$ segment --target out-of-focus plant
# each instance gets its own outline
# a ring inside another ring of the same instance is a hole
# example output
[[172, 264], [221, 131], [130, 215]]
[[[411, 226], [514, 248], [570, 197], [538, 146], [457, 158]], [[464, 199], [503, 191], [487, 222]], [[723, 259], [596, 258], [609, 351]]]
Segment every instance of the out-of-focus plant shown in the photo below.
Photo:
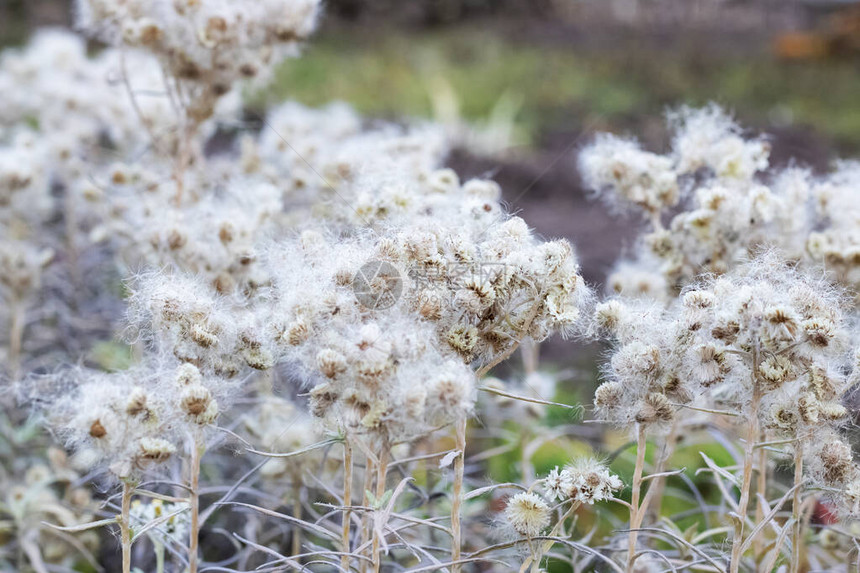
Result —
[[[67, 32], [43, 31], [26, 47], [0, 56], [0, 86], [11, 95], [0, 113], [0, 287], [5, 371], [14, 383], [3, 398], [3, 481], [11, 484], [2, 507], [3, 566], [42, 573], [60, 567], [169, 570], [471, 571], [612, 570], [819, 570], [857, 559], [852, 522], [860, 510], [860, 476], [849, 441], [847, 398], [857, 379], [854, 327], [857, 309], [844, 289], [855, 287], [856, 166], [845, 162], [824, 178], [795, 167], [771, 173], [766, 139], [749, 137], [719, 108], [683, 109], [670, 117], [675, 134], [669, 154], [650, 153], [631, 140], [602, 135], [580, 155], [585, 180], [615, 207], [642, 214], [647, 232], [609, 280], [611, 295], [594, 306], [568, 241], [541, 239], [523, 219], [506, 213], [498, 184], [484, 179], [463, 180], [443, 163], [452, 134], [433, 124], [367, 124], [343, 103], [314, 110], [285, 102], [251, 125], [240, 113], [239, 84], [263, 79], [279, 57], [295, 54], [319, 17], [316, 0], [120, 2], [87, 0], [79, 2], [79, 26], [110, 46], [90, 57], [83, 40]], [[558, 397], [563, 375], [537, 363], [539, 344], [554, 334], [593, 336], [612, 344], [590, 422], [611, 423], [619, 432], [577, 423], [581, 408]], [[122, 333], [126, 360], [105, 359], [106, 339]], [[699, 513], [702, 524], [667, 509], [675, 498]], [[481, 478], [500, 459], [508, 481]], [[12, 405], [14, 397], [36, 406], [30, 420]], [[40, 425], [69, 450], [47, 449]], [[565, 412], [555, 427], [547, 412]], [[82, 356], [99, 362], [70, 366]], [[116, 527], [117, 539], [99, 533]]]

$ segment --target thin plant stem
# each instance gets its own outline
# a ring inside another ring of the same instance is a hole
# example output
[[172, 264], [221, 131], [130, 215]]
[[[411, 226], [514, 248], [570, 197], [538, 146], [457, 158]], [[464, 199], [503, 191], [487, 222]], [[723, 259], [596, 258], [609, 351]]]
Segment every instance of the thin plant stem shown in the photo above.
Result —
[[[756, 507], [756, 515], [755, 519], [756, 523], [761, 523], [765, 516], [764, 500], [767, 494], [767, 448], [759, 448], [758, 457], [757, 492], [760, 494]], [[764, 540], [764, 536], [757, 536], [754, 542], [754, 554], [758, 562], [760, 558], [763, 558], [765, 553], [763, 549]], [[762, 444], [767, 442], [767, 436], [765, 431], [762, 431], [760, 440]]]
[[195, 432], [191, 458], [190, 475], [190, 495], [189, 500], [191, 515], [191, 523], [189, 535], [189, 573], [197, 573], [198, 565], [199, 521], [199, 478], [201, 458], [203, 453], [204, 447], [199, 431]]
[[[554, 540], [548, 539], [541, 544], [538, 553], [529, 556], [524, 562], [520, 569], [520, 573], [525, 573], [528, 569], [530, 564], [532, 567], [532, 573], [537, 573], [540, 569], [540, 564], [543, 555], [550, 551], [555, 542]], [[558, 521], [548, 535], [548, 537], [556, 537], [560, 532], [565, 521], [574, 514], [581, 504], [581, 502], [577, 501], [572, 503], [571, 507], [565, 513]]]
[[[666, 478], [662, 477], [656, 477], [652, 481], [644, 498], [639, 513], [639, 522], [634, 526], [638, 528], [646, 515], [651, 515], [654, 520], [658, 519], [666, 484]], [[678, 443], [678, 432], [680, 424], [677, 418], [673, 423], [671, 428], [664, 441], [662, 451], [654, 470], [653, 474], [660, 474], [664, 472], [668, 462], [673, 456]]]
[[344, 467], [343, 500], [344, 508], [342, 521], [341, 544], [341, 549], [344, 554], [341, 558], [341, 568], [349, 572], [350, 556], [350, 520], [351, 516], [350, 507], [352, 503], [352, 474], [353, 470], [352, 453], [352, 446], [346, 438], [343, 443], [344, 447], [343, 457]]
[[[291, 555], [296, 559], [297, 563], [301, 563], [301, 558], [296, 556], [301, 555], [301, 529], [297, 524], [293, 529], [292, 541], [291, 546], [292, 551]], [[301, 495], [300, 482], [297, 477], [294, 484], [294, 494], [293, 515], [297, 520], [301, 520], [302, 516]]]
[[[372, 459], [366, 456], [365, 469], [365, 479], [362, 500], [362, 507], [368, 507], [370, 503], [369, 498], [370, 490], [372, 486], [375, 469], [375, 465]], [[372, 526], [369, 521], [370, 517], [368, 511], [362, 515], [361, 534], [361, 546], [367, 547], [370, 540], [370, 529]], [[366, 573], [367, 569], [367, 561], [364, 559], [360, 559], [360, 573]]]
[[452, 567], [452, 573], [459, 573], [460, 569], [460, 565], [456, 564], [461, 558], [461, 521], [460, 519], [465, 462], [466, 433], [467, 420], [464, 418], [456, 422], [456, 447], [458, 453], [454, 460], [454, 477], [452, 494], [451, 513], [452, 548], [452, 560], [455, 564]]
[[9, 363], [10, 373], [13, 379], [17, 379], [19, 374], [21, 361], [21, 355], [25, 318], [24, 304], [19, 299], [10, 303], [11, 311], [11, 315], [9, 345], [9, 354], [8, 359]]
[[153, 540], [154, 550], [156, 558], [156, 573], [164, 573], [165, 559], [165, 549], [163, 544], [157, 541]]
[[[381, 503], [386, 491], [386, 482], [389, 456], [388, 455], [388, 446], [385, 445], [379, 457], [379, 463], [377, 467], [376, 493], [375, 495], [377, 504]], [[379, 573], [381, 564], [380, 557], [380, 539], [379, 534], [383, 533], [377, 530], [374, 526], [373, 530], [372, 547], [372, 557], [374, 573]], [[381, 506], [376, 510], [381, 511]]]
[[[531, 309], [525, 318], [521, 330], [521, 336], [517, 339], [504, 351], [491, 360], [489, 363], [483, 366], [476, 371], [476, 376], [479, 380], [497, 365], [508, 359], [519, 347], [522, 341], [527, 335], [532, 324], [543, 305], [545, 292], [541, 291], [536, 297]], [[453, 568], [455, 571], [459, 569], [459, 564], [454, 564]]]
[[790, 567], [790, 573], [798, 573], [800, 569], [801, 543], [802, 535], [801, 504], [801, 484], [803, 480], [803, 454], [802, 441], [798, 440], [794, 446], [794, 490], [792, 506], [792, 516], [794, 520], [792, 536], [792, 557]]
[[635, 560], [638, 534], [639, 512], [640, 495], [644, 466], [646, 446], [646, 441], [645, 428], [641, 423], [638, 427], [637, 446], [637, 454], [633, 478], [632, 487], [630, 511], [630, 530], [628, 538], [628, 553], [626, 569], [627, 573], [632, 573]]
[[153, 130], [151, 120], [144, 115], [139, 105], [134, 91], [129, 80], [129, 76], [127, 71], [125, 57], [125, 51], [121, 49], [120, 54], [121, 77], [132, 107], [141, 124], [147, 131], [154, 147], [158, 148], [160, 144], [160, 140]]
[[[741, 559], [741, 551], [743, 546], [744, 530], [749, 501], [752, 478], [753, 461], [755, 445], [755, 441], [759, 434], [758, 421], [758, 410], [761, 397], [761, 389], [757, 378], [753, 373], [753, 395], [747, 415], [748, 423], [747, 437], [744, 454], [743, 471], [737, 515], [734, 527], [734, 532], [730, 565], [730, 573], [738, 573]], [[755, 366], [753, 370], [754, 374], [758, 369], [758, 362], [757, 357], [754, 361]]]
[[123, 480], [123, 486], [120, 523], [121, 542], [122, 552], [122, 569], [123, 573], [130, 573], [131, 569], [131, 545], [130, 510], [132, 497], [134, 489], [134, 485], [129, 480]]

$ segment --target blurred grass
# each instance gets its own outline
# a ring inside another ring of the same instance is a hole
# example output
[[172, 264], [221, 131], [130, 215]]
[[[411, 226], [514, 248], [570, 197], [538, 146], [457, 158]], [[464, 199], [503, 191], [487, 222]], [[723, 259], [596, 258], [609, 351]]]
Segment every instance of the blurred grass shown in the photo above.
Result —
[[663, 48], [635, 49], [622, 40], [614, 50], [579, 49], [563, 44], [513, 43], [490, 29], [459, 26], [442, 29], [410, 32], [380, 29], [372, 35], [366, 30], [355, 32], [345, 29], [324, 33], [310, 43], [301, 59], [288, 61], [277, 70], [272, 86], [251, 95], [249, 104], [257, 109], [291, 97], [311, 106], [338, 99], [350, 102], [363, 113], [378, 117], [433, 116], [433, 96], [443, 84], [457, 95], [463, 119], [484, 120], [503, 96], [522, 100], [519, 127], [534, 136], [554, 130], [573, 129], [586, 122], [597, 123], [599, 128], [628, 128], [645, 118], [659, 117], [666, 108], [684, 103], [698, 106], [713, 100], [737, 111], [742, 120], [758, 127], [793, 124], [816, 128], [846, 150], [860, 149], [860, 78], [855, 61], [782, 62], [765, 52], [729, 56]]

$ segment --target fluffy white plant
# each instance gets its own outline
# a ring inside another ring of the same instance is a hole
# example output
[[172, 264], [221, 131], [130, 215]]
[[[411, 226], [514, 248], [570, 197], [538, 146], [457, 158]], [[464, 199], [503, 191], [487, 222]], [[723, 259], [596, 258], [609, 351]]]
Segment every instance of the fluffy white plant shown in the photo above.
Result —
[[[794, 510], [798, 513], [804, 480], [841, 491], [858, 474], [848, 446], [838, 434], [848, 412], [840, 402], [849, 386], [845, 372], [850, 370], [850, 338], [844, 297], [823, 278], [801, 273], [774, 253], [768, 253], [726, 274], [689, 288], [671, 306], [614, 300], [600, 304], [596, 311], [596, 323], [611, 332], [619, 344], [607, 368], [608, 380], [597, 389], [594, 402], [599, 416], [626, 428], [637, 427], [640, 451], [644, 451], [644, 432], [652, 426], [677, 433], [680, 410], [689, 407], [702, 412], [724, 412], [737, 417], [746, 441], [738, 513], [745, 516], [750, 496], [752, 466], [756, 463], [758, 472], [767, 472], [767, 467], [754, 459], [754, 451], [767, 432], [788, 442], [796, 464]], [[738, 521], [733, 538], [732, 564], [741, 560], [745, 527]], [[630, 514], [634, 524], [643, 510], [637, 507]], [[633, 483], [636, 489], [641, 477], [637, 472]]]
[[134, 483], [140, 480], [143, 473], [166, 462], [178, 451], [190, 449], [192, 434], [214, 423], [219, 414], [219, 403], [225, 403], [237, 391], [237, 384], [211, 376], [204, 377], [194, 365], [168, 361], [137, 366], [131, 369], [111, 374], [86, 370], [72, 370], [62, 375], [62, 380], [66, 380], [67, 389], [44, 408], [47, 420], [56, 430], [76, 456], [91, 469], [101, 471], [106, 469], [118, 479]]
[[[289, 102], [270, 110], [261, 127], [213, 154], [206, 145], [219, 126], [239, 120], [238, 82], [263, 78], [281, 56], [294, 54], [316, 24], [319, 1], [80, 0], [78, 25], [113, 46], [90, 58], [83, 40], [59, 31], [40, 32], [27, 47], [0, 55], [0, 91], [9, 94], [0, 115], [0, 292], [10, 312], [10, 357], [23, 354], [21, 309], [37, 306], [46, 275], [52, 288], [66, 276], [45, 268], [55, 253], [72, 268], [90, 247], [123, 271], [147, 267], [130, 283], [129, 320], [140, 363], [116, 374], [75, 369], [53, 378], [74, 381], [46, 404], [48, 419], [83, 468], [108, 472], [124, 483], [119, 518], [124, 571], [130, 571], [133, 527], [177, 513], [149, 532], [151, 539], [199, 566], [198, 535], [207, 518], [235, 494], [262, 499], [273, 507], [244, 506], [267, 516], [242, 530], [266, 529], [282, 500], [290, 501], [291, 563], [304, 565], [300, 552], [327, 557], [326, 566], [384, 568], [383, 551], [399, 565], [398, 549], [441, 569], [434, 532], [450, 533], [452, 572], [483, 554], [463, 558], [460, 516], [465, 497], [466, 420], [475, 413], [478, 388], [509, 394], [481, 377], [526, 343], [531, 349], [554, 333], [572, 335], [589, 301], [572, 246], [564, 240], [543, 241], [521, 219], [506, 215], [498, 184], [484, 180], [463, 181], [443, 163], [449, 144], [439, 126], [368, 124], [342, 103], [315, 110]], [[824, 179], [794, 167], [769, 175], [767, 140], [746, 137], [730, 117], [714, 106], [670, 115], [673, 138], [668, 154], [651, 153], [632, 140], [602, 135], [580, 157], [584, 180], [615, 207], [641, 212], [650, 227], [631, 259], [620, 263], [608, 284], [619, 296], [597, 306], [594, 327], [617, 343], [594, 401], [600, 419], [638, 432], [626, 551], [628, 572], [665, 565], [637, 536], [651, 504], [658, 507], [677, 434], [719, 417], [722, 430], [742, 434], [744, 454], [735, 481], [739, 486], [730, 570], [743, 564], [753, 469], [766, 479], [758, 493], [767, 502], [768, 446], [794, 457], [792, 550], [803, 545], [801, 502], [816, 495], [810, 483], [838, 502], [843, 516], [860, 514], [860, 473], [842, 429], [848, 414], [842, 402], [858, 374], [849, 347], [850, 308], [829, 282], [860, 285], [855, 189], [860, 169], [846, 162]], [[613, 552], [567, 544], [578, 507], [614, 499], [623, 484], [605, 465], [589, 458], [551, 472], [508, 501], [503, 516], [530, 552], [521, 570], [537, 570], [558, 542], [608, 563]], [[238, 478], [219, 502], [200, 512], [201, 464], [208, 447], [237, 428], [270, 460]], [[396, 512], [411, 493], [422, 511], [446, 488], [406, 493], [410, 479], [389, 490], [393, 467], [403, 471], [437, 455], [453, 469], [450, 530], [435, 522], [439, 517]], [[131, 498], [153, 495], [139, 483], [152, 474], [171, 478], [184, 498], [134, 505]], [[646, 435], [665, 444], [652, 476], [644, 476]], [[304, 394], [295, 404], [270, 392], [285, 374]], [[434, 431], [454, 424], [454, 449], [439, 454]], [[527, 364], [526, 383], [550, 392], [555, 385]], [[320, 516], [307, 491], [322, 490], [334, 513]], [[98, 301], [108, 288], [85, 276], [81, 282]], [[343, 448], [343, 465], [326, 457], [334, 443]], [[782, 253], [747, 261], [765, 245]], [[354, 468], [364, 468], [364, 487], [356, 494]], [[490, 537], [473, 519], [468, 537]], [[263, 536], [243, 551], [279, 543]], [[260, 470], [265, 492], [246, 482]]]
[[823, 265], [834, 279], [856, 292], [860, 283], [860, 236], [857, 231], [860, 226], [860, 207], [856, 199], [856, 191], [860, 178], [860, 163], [847, 161], [837, 163], [836, 169], [814, 187], [812, 194], [815, 207], [815, 217], [816, 229], [808, 235], [806, 250], [810, 258], [815, 262]]
[[[320, 0], [266, 0], [255, 2], [229, 2], [221, 0], [138, 0], [121, 2], [116, 0], [81, 0], [77, 3], [78, 25], [90, 34], [112, 45], [143, 49], [156, 55], [171, 76], [187, 86], [187, 110], [189, 119], [196, 122], [210, 117], [219, 98], [230, 91], [237, 81], [265, 74], [287, 55], [295, 55], [299, 43], [314, 31]], [[177, 96], [181, 97], [182, 90], [177, 90]]]
[[474, 401], [470, 366], [488, 366], [505, 357], [526, 337], [541, 341], [553, 330], [570, 330], [577, 321], [581, 305], [588, 296], [569, 245], [562, 241], [541, 243], [532, 238], [526, 225], [518, 217], [495, 225], [488, 215], [464, 220], [471, 227], [423, 229], [419, 219], [408, 227], [395, 227], [383, 235], [363, 233], [350, 240], [330, 238], [316, 231], [305, 231], [298, 241], [273, 248], [266, 263], [276, 277], [272, 295], [276, 311], [271, 337], [287, 358], [299, 361], [310, 380], [319, 382], [311, 392], [313, 409], [349, 426], [371, 428], [380, 425], [401, 439], [412, 433], [416, 436], [441, 423], [465, 417]]
[[[650, 228], [641, 238], [631, 260], [621, 262], [607, 282], [615, 293], [668, 300], [706, 273], [725, 273], [752, 256], [763, 246], [778, 247], [788, 259], [805, 259], [805, 238], [811, 230], [812, 220], [810, 198], [815, 179], [805, 170], [794, 167], [767, 176], [769, 147], [765, 140], [744, 138], [738, 125], [715, 105], [699, 110], [684, 108], [670, 116], [670, 126], [673, 132], [671, 151], [664, 155], [644, 151], [633, 141], [604, 134], [581, 153], [579, 165], [586, 184], [603, 196], [610, 205], [641, 211], [650, 222]], [[679, 207], [666, 227], [663, 219]]]

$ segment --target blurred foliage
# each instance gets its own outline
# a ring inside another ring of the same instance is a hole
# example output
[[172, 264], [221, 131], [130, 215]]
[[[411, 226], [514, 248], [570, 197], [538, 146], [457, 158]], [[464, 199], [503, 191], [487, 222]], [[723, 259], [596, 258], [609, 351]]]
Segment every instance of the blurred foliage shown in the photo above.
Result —
[[250, 104], [257, 109], [291, 97], [309, 105], [334, 100], [348, 101], [364, 113], [377, 116], [433, 116], [435, 94], [441, 86], [452, 88], [458, 98], [462, 117], [471, 121], [486, 118], [502, 96], [521, 98], [520, 127], [535, 136], [553, 130], [577, 129], [583, 125], [603, 129], [635, 128], [644, 117], [657, 117], [668, 107], [684, 104], [700, 105], [713, 100], [736, 111], [742, 120], [757, 127], [810, 126], [833, 138], [845, 152], [860, 149], [860, 106], [856, 97], [860, 84], [855, 61], [778, 62], [767, 52], [747, 54], [705, 53], [651, 46], [640, 49], [620, 37], [617, 49], [575, 48], [566, 43], [515, 43], [489, 28], [460, 25], [435, 30], [403, 31], [342, 28], [321, 34], [308, 48], [302, 59], [289, 61], [279, 69], [271, 86], [250, 95]]
[[134, 356], [132, 351], [132, 347], [122, 342], [111, 340], [96, 343], [93, 347], [89, 358], [100, 369], [111, 372], [123, 370], [130, 368], [134, 362]]

